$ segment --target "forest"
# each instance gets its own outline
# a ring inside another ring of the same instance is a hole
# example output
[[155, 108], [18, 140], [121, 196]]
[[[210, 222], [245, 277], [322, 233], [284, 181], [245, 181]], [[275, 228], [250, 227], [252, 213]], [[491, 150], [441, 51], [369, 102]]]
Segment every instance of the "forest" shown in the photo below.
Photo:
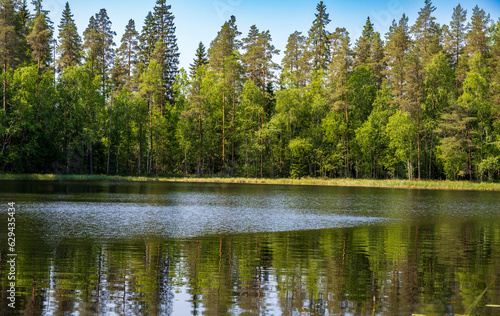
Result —
[[245, 35], [239, 30], [234, 15], [225, 23], [207, 48], [201, 41], [196, 52], [181, 52], [195, 56], [189, 69], [179, 69], [179, 52], [172, 8], [163, 0], [158, 0], [145, 19], [141, 30], [130, 20], [118, 45], [106, 9], [102, 9], [89, 19], [88, 27], [80, 35], [67, 2], [54, 37], [54, 26], [40, 0], [33, 0], [31, 13], [25, 0], [0, 0], [0, 62], [1, 72], [0, 147], [0, 173], [19, 173], [226, 176], [279, 178], [324, 177], [387, 179], [438, 179], [492, 181], [500, 179], [500, 19], [495, 21], [477, 5], [469, 12], [458, 4], [451, 13], [449, 25], [439, 25], [434, 15], [436, 8], [430, 0], [425, 0], [414, 23], [404, 14], [383, 34], [376, 31], [368, 16], [360, 38], [352, 40], [345, 28], [331, 28], [328, 10], [323, 2], [318, 3], [308, 34], [297, 31], [290, 34], [284, 53], [273, 46], [271, 32], [252, 26]]

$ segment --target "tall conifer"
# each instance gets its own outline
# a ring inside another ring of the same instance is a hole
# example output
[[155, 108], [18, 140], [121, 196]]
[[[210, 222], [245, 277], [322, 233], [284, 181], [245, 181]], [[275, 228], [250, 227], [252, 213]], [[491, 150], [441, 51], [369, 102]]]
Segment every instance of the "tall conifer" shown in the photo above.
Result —
[[134, 20], [130, 19], [127, 25], [124, 33], [122, 37], [120, 47], [116, 50], [117, 58], [117, 62], [115, 68], [120, 66], [123, 71], [122, 75], [123, 77], [120, 81], [124, 84], [131, 83], [132, 73], [134, 69], [137, 62], [138, 43], [138, 32], [136, 31], [135, 24]]
[[156, 43], [155, 28], [155, 21], [152, 12], [150, 11], [145, 18], [143, 27], [141, 32], [139, 36], [139, 45], [140, 49], [138, 53], [138, 61], [141, 65], [140, 64], [141, 68], [146, 69], [149, 64]]
[[205, 47], [203, 43], [201, 42], [200, 42], [196, 51], [195, 59], [194, 59], [192, 64], [190, 64], [191, 77], [192, 76], [193, 78], [196, 74], [197, 70], [200, 66], [208, 64], [208, 60]]
[[331, 21], [327, 12], [326, 14], [326, 7], [322, 0], [317, 6], [317, 13], [315, 13], [315, 19], [312, 26], [309, 31], [308, 36], [309, 34], [308, 41], [310, 49], [313, 70], [316, 71], [321, 70], [319, 69], [325, 70], [328, 68], [328, 64], [330, 60], [330, 33], [326, 30], [327, 26]]
[[289, 36], [282, 61], [281, 83], [285, 85], [289, 85], [292, 87], [301, 87], [306, 85], [307, 81], [307, 75], [309, 71], [309, 62], [307, 59], [307, 54], [306, 39], [300, 32], [296, 31]]
[[462, 9], [461, 5], [458, 4], [453, 11], [452, 19], [450, 23], [448, 34], [445, 34], [448, 38], [449, 45], [448, 50], [453, 61], [454, 68], [458, 65], [460, 57], [463, 53], [463, 49], [465, 45], [467, 30], [466, 18], [467, 14], [467, 10]]
[[6, 73], [9, 68], [13, 68], [19, 60], [19, 48], [21, 43], [21, 39], [17, 31], [15, 4], [12, 0], [2, 0], [0, 3], [0, 60], [3, 73], [3, 109], [6, 110], [7, 86], [7, 82]]
[[393, 22], [386, 36], [386, 49], [385, 60], [388, 68], [386, 69], [385, 74], [392, 90], [393, 95], [395, 95], [401, 104], [403, 96], [403, 92], [405, 80], [405, 65], [407, 52], [410, 47], [410, 41], [408, 23], [408, 17], [404, 13], [398, 24], [393, 20]]
[[349, 92], [349, 88], [347, 83], [349, 74], [353, 63], [352, 56], [352, 52], [350, 48], [350, 41], [349, 34], [345, 28], [337, 28], [331, 37], [332, 47], [332, 60], [329, 67], [330, 73], [330, 82], [332, 87], [334, 104], [333, 109], [338, 111], [344, 114], [345, 122], [345, 130], [341, 133], [344, 135], [345, 147], [344, 158], [345, 156], [346, 176], [349, 177], [350, 168], [349, 153], [349, 101], [348, 96]]
[[488, 29], [488, 24], [490, 21], [490, 15], [485, 13], [484, 9], [480, 9], [477, 5], [473, 8], [470, 25], [468, 25], [469, 31], [467, 35], [467, 44], [466, 49], [468, 54], [471, 56], [476, 52], [481, 52], [482, 57], [486, 57], [488, 49], [488, 39], [487, 35]]
[[162, 71], [163, 90], [162, 94], [166, 99], [167, 102], [172, 103], [174, 98], [173, 87], [178, 73], [179, 55], [177, 43], [177, 39], [175, 34], [176, 28], [174, 24], [174, 16], [171, 12], [171, 6], [166, 4], [166, 0], [157, 0], [154, 10], [154, 23], [156, 42], [161, 41], [165, 47], [161, 51], [162, 54], [160, 64]]
[[222, 113], [222, 160], [223, 168], [226, 169], [226, 156], [225, 149], [226, 137], [225, 133], [226, 127], [226, 100], [230, 95], [233, 106], [233, 127], [234, 125], [236, 94], [236, 88], [237, 82], [240, 76], [240, 72], [239, 55], [238, 50], [242, 43], [236, 38], [241, 34], [238, 30], [236, 24], [236, 18], [233, 15], [222, 27], [213, 41], [208, 51], [209, 61], [209, 67], [213, 69], [216, 73], [219, 73], [222, 79], [222, 102], [223, 106]]
[[49, 27], [46, 21], [45, 13], [39, 13], [36, 17], [33, 23], [33, 27], [31, 32], [27, 38], [32, 48], [33, 58], [37, 64], [37, 79], [36, 92], [38, 95], [39, 86], [39, 82], [40, 72], [41, 68], [48, 66], [48, 63], [51, 59], [51, 49], [50, 44], [52, 37], [52, 32]]
[[114, 54], [115, 54], [113, 46], [115, 46], [114, 40], [115, 32], [110, 29], [112, 24], [107, 14], [106, 9], [101, 9], [100, 12], [95, 15], [95, 18], [98, 35], [99, 44], [98, 47], [97, 61], [99, 66], [102, 80], [102, 93], [105, 100], [107, 95], [106, 83], [108, 79], [108, 71], [112, 65], [114, 58]]
[[60, 43], [57, 50], [60, 56], [58, 60], [58, 64], [60, 69], [64, 69], [68, 67], [73, 66], [80, 64], [82, 56], [82, 47], [81, 38], [78, 33], [77, 28], [70, 9], [68, 1], [66, 2], [65, 9], [63, 12], [61, 20], [59, 26], [59, 31], [58, 38]]
[[435, 23], [436, 18], [432, 15], [436, 8], [436, 7], [432, 5], [432, 0], [425, 0], [425, 6], [420, 9], [418, 19], [417, 17], [416, 23], [412, 26], [411, 31], [414, 35], [415, 45], [419, 47], [424, 58], [427, 58], [438, 52], [440, 49], [439, 45], [440, 37], [440, 29], [439, 24]]
[[355, 66], [366, 64], [371, 55], [372, 39], [373, 33], [374, 35], [373, 25], [368, 17], [363, 30], [362, 34], [359, 39], [356, 43], [355, 54]]

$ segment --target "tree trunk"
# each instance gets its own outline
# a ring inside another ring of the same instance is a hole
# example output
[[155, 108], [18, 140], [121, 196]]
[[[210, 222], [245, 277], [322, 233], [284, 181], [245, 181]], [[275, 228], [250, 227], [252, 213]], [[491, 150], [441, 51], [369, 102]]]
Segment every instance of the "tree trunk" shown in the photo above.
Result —
[[113, 99], [113, 95], [111, 95], [111, 100], [110, 115], [110, 119], [108, 137], [108, 148], [107, 167], [107, 175], [109, 175], [110, 165], [110, 155], [111, 141], [111, 137], [112, 119]]
[[422, 179], [421, 178], [421, 170], [420, 151], [420, 100], [418, 100], [417, 103], [417, 157], [418, 163], [417, 161], [418, 167], [418, 180]]
[[142, 123], [143, 122], [139, 123], [139, 153], [138, 168], [138, 172], [139, 176], [141, 175], [142, 171]]
[[39, 83], [40, 67], [40, 54], [37, 59], [37, 73], [36, 90], [36, 94], [38, 97], [39, 91]]
[[346, 177], [347, 179], [350, 175], [349, 155], [349, 141], [348, 126], [349, 122], [348, 113], [347, 92], [346, 95], [345, 100], [346, 121], [346, 163], [347, 161], [346, 170]]
[[90, 142], [90, 151], [89, 155], [90, 161], [90, 174], [93, 174], [93, 152], [92, 139]]
[[153, 147], [153, 137], [152, 122], [153, 118], [152, 113], [152, 96], [150, 96], [149, 105], [150, 118], [149, 122], [150, 134], [149, 136], [150, 140], [150, 151], [149, 160], [150, 158], [149, 164], [149, 168], [148, 172], [149, 174], [152, 170], [153, 171]]
[[235, 88], [235, 81], [234, 83], [233, 89], [232, 112], [233, 112], [232, 119], [232, 149], [231, 168], [231, 176], [235, 175], [234, 174], [234, 164], [235, 144]]
[[467, 123], [467, 127], [468, 145], [468, 151], [469, 169], [469, 180], [471, 183], [472, 179], [472, 175], [471, 158], [471, 149], [470, 145], [471, 143], [469, 127], [469, 123]]
[[409, 159], [408, 158], [407, 163], [408, 175], [408, 179], [411, 180], [411, 164]]
[[4, 65], [3, 74], [3, 107], [4, 113], [6, 110], [6, 72], [7, 64], [5, 61]]
[[119, 146], [118, 146], [116, 154], [116, 172], [115, 172], [117, 176], [119, 173], [119, 158], [118, 160], [119, 156]]
[[128, 78], [127, 83], [130, 83], [131, 73], [131, 52], [132, 48], [130, 43], [129, 42], [128, 57]]
[[201, 102], [199, 102], [199, 115], [198, 120], [199, 138], [199, 152], [198, 171], [198, 176], [201, 177], [202, 175], [201, 167], [202, 149], [202, 133], [201, 129], [202, 125], [201, 106]]
[[222, 168], [223, 174], [225, 171], [225, 91], [223, 91], [223, 121], [222, 138]]
[[[89, 155], [90, 161], [90, 173], [93, 174], [93, 153], [92, 144], [93, 140], [91, 138], [90, 145], [90, 151]], [[94, 71], [94, 60], [92, 57], [91, 68], [91, 78], [93, 81], [94, 77], [93, 75]], [[91, 123], [93, 123], [94, 119], [94, 114], [92, 109], [91, 111]], [[92, 101], [92, 106], [94, 106], [93, 102]]]
[[245, 157], [246, 173], [247, 174], [246, 177], [249, 178], [248, 160], [248, 138], [245, 138], [245, 145], [246, 143], [245, 152], [245, 156], [247, 157]]
[[71, 147], [68, 145], [66, 148], [66, 172], [64, 173], [69, 174], [70, 168], [70, 163], [71, 159], [70, 158]]

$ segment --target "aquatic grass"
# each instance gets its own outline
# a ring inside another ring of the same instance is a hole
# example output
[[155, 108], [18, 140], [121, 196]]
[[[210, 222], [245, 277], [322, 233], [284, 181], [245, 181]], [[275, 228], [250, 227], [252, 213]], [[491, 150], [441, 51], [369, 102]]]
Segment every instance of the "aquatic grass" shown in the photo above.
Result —
[[494, 284], [495, 280], [494, 278], [490, 283], [475, 299], [471, 304], [467, 310], [465, 314], [467, 315], [471, 315], [476, 308], [479, 303], [490, 287]]
[[277, 179], [224, 177], [205, 177], [201, 178], [193, 176], [135, 176], [81, 175], [38, 174], [6, 174], [0, 174], [0, 180], [46, 180], [87, 181], [115, 181], [138, 182], [152, 181], [167, 182], [184, 182], [207, 183], [236, 183], [259, 184], [288, 185], [305, 185], [367, 187], [400, 188], [429, 189], [470, 190], [485, 190], [500, 191], [500, 183], [494, 182], [480, 182], [437, 180], [403, 180], [399, 179], [391, 180], [360, 179], [342, 178], [307, 178], [297, 179], [281, 178]]

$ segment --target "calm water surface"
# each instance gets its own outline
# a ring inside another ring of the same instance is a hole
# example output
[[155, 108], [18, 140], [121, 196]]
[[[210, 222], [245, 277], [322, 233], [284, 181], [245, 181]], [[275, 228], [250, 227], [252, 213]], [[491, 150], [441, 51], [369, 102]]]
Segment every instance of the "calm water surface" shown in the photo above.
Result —
[[[500, 315], [500, 192], [463, 191], [227, 184], [90, 182], [0, 181], [0, 315], [18, 314], [35, 315], [281, 315], [407, 315], [412, 314], [453, 315], [457, 314]], [[7, 202], [16, 202], [16, 310], [8, 307], [8, 287]]]

